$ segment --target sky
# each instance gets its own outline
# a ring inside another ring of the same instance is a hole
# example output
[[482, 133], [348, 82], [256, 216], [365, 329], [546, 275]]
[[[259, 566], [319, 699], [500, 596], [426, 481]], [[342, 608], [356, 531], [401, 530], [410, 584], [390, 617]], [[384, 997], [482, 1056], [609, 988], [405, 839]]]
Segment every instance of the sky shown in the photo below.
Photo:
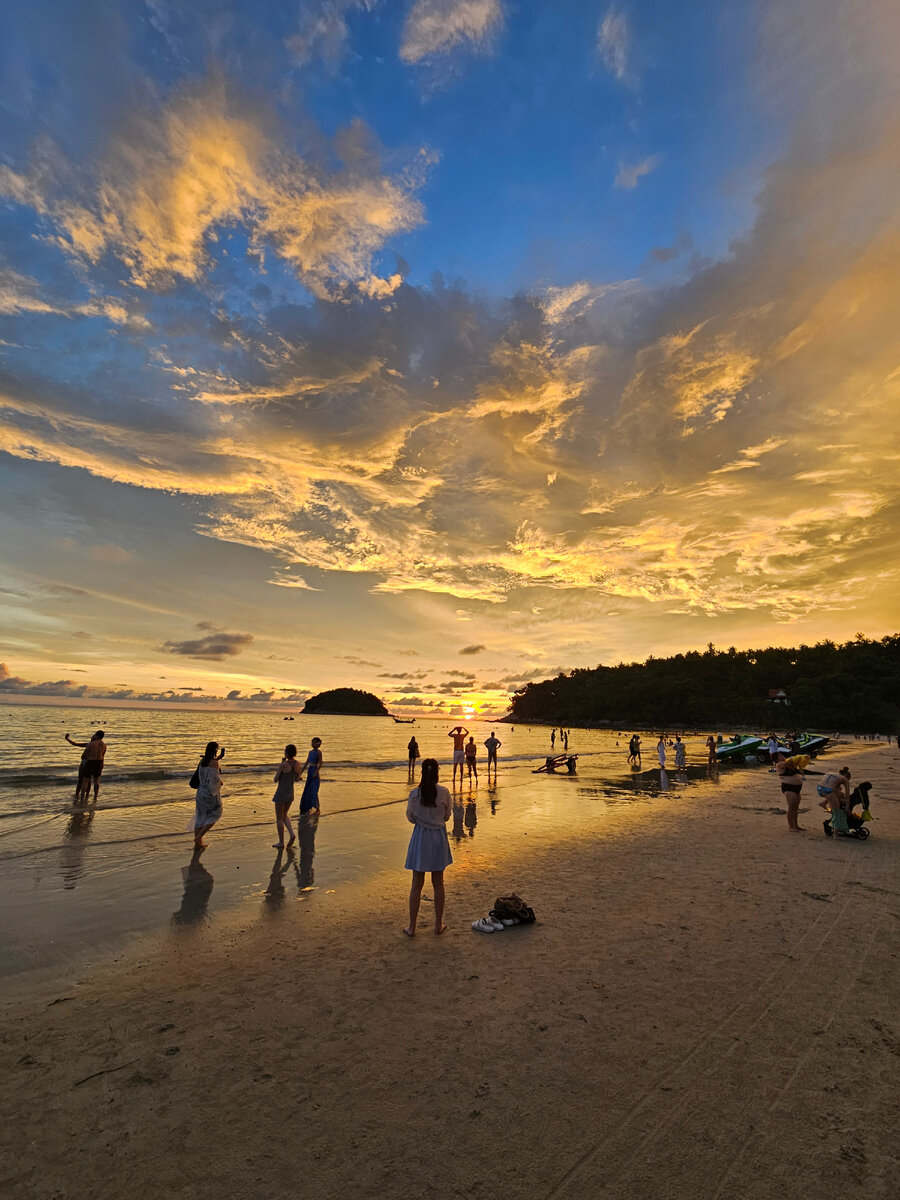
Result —
[[900, 468], [900, 7], [892, 0], [637, 0], [619, 4], [524, 0], [195, 0], [46, 0], [2, 9], [0, 34], [0, 697], [297, 707], [308, 694], [339, 685], [368, 689], [405, 714], [502, 714], [514, 689], [561, 671], [715, 646], [749, 648], [898, 631]]

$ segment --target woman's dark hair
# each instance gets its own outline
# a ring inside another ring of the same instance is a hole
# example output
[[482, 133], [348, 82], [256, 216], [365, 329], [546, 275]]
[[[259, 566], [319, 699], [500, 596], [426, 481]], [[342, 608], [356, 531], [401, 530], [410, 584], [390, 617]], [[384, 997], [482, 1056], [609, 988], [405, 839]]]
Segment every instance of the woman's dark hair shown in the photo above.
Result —
[[297, 747], [293, 744], [287, 744], [284, 751], [285, 758], [290, 759], [295, 758], [297, 753]]
[[201, 761], [201, 765], [207, 768], [215, 757], [220, 744], [214, 741], [209, 741]]
[[105, 736], [105, 732], [102, 730], [98, 730], [92, 734], [91, 740], [100, 740]]
[[433, 758], [423, 759], [419, 791], [419, 796], [421, 804], [426, 807], [436, 807], [437, 785], [439, 766], [437, 760]]

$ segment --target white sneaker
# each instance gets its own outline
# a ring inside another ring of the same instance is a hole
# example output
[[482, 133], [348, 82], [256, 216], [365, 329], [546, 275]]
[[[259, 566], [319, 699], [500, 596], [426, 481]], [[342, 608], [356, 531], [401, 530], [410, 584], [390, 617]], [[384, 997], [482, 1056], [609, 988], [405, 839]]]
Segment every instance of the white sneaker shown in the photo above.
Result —
[[487, 933], [491, 933], [496, 932], [493, 923], [486, 917], [473, 922], [472, 925], [472, 930]]
[[489, 915], [484, 919], [492, 925], [493, 930], [498, 932], [504, 930], [504, 924], [500, 921]]

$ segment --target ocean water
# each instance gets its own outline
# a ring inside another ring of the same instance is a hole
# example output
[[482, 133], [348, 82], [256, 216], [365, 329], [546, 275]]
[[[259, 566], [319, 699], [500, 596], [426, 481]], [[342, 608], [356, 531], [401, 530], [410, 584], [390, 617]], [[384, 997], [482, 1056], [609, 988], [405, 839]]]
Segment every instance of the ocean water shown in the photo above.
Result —
[[[410, 785], [406, 744], [414, 732], [422, 755], [441, 761], [441, 782], [451, 786], [451, 720], [418, 719], [413, 726], [385, 718], [296, 715], [292, 721], [270, 712], [208, 712], [0, 705], [0, 902], [10, 933], [0, 947], [0, 973], [7, 981], [40, 971], [54, 973], [115, 947], [132, 934], [166, 929], [169, 936], [213, 929], [218, 918], [239, 905], [268, 919], [295, 906], [324, 906], [345, 887], [384, 870], [401, 871], [409, 833], [404, 808]], [[450, 835], [456, 867], [482, 873], [490, 889], [497, 852], [519, 838], [562, 839], [579, 831], [602, 836], [604, 815], [613, 807], [678, 803], [687, 790], [716, 786], [707, 774], [703, 734], [687, 737], [688, 770], [660, 772], [652, 734], [644, 737], [644, 769], [635, 772], [627, 764], [628, 731], [571, 730], [569, 752], [578, 755], [577, 776], [531, 774], [551, 751], [549, 728], [467, 722], [479, 748], [479, 780], [456, 789]], [[312, 736], [322, 737], [321, 817], [301, 822], [295, 852], [281, 857], [273, 850], [273, 774], [287, 742], [294, 742], [303, 761]], [[199, 862], [192, 861], [189, 825], [195, 798], [187, 782], [208, 740], [223, 745], [223, 818], [208, 837], [209, 847]], [[98, 802], [81, 808], [73, 803], [80, 751], [63, 740], [66, 732], [82, 742], [103, 727], [108, 748]], [[487, 780], [484, 741], [493, 727], [502, 743], [497, 780]]]

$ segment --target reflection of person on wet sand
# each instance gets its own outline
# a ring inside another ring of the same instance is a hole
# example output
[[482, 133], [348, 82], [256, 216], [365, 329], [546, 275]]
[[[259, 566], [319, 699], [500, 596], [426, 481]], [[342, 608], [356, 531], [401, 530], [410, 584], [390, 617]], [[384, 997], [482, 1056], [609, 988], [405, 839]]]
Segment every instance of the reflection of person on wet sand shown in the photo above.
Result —
[[296, 877], [299, 891], [313, 886], [314, 882], [313, 862], [315, 855], [315, 841], [318, 822], [318, 816], [306, 814], [299, 818], [297, 824], [297, 830], [299, 849], [299, 865], [295, 865]]
[[285, 898], [284, 876], [291, 867], [294, 859], [293, 851], [288, 851], [286, 861], [284, 848], [280, 847], [277, 851], [276, 858], [271, 871], [269, 880], [263, 896], [265, 910], [273, 911], [283, 906]]
[[474, 838], [475, 829], [477, 825], [477, 806], [475, 801], [470, 800], [466, 802], [464, 817], [464, 824], [470, 838]]
[[60, 850], [59, 865], [65, 890], [74, 889], [82, 873], [82, 863], [95, 811], [93, 807], [77, 807], [67, 822], [65, 833], [66, 841]]
[[98, 797], [100, 781], [107, 747], [104, 741], [104, 730], [97, 730], [88, 742], [75, 742], [67, 732], [65, 738], [69, 744], [83, 749], [82, 759], [79, 768], [75, 799], [87, 801], [92, 780], [95, 803]]
[[454, 802], [452, 812], [453, 821], [452, 832], [453, 838], [459, 843], [465, 835], [464, 816], [465, 809], [461, 800]]
[[189, 925], [197, 923], [205, 918], [214, 882], [213, 876], [201, 863], [198, 851], [195, 851], [188, 865], [182, 869], [182, 874], [184, 889], [180, 908], [172, 917], [173, 924]]

